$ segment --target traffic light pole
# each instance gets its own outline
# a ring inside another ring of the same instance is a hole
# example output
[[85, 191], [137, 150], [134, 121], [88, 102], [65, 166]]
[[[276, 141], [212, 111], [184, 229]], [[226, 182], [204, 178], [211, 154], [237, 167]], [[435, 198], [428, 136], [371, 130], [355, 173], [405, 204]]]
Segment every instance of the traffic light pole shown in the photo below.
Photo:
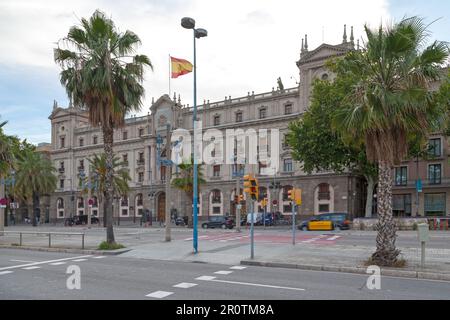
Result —
[[240, 197], [240, 177], [237, 169], [238, 167], [237, 163], [236, 165], [236, 193], [238, 201], [237, 200], [236, 209], [236, 232], [240, 233], [241, 231], [241, 212], [240, 208], [241, 204]]
[[295, 240], [296, 235], [295, 224], [296, 226], [295, 219], [295, 201], [292, 201], [292, 242], [294, 246], [296, 238]]
[[251, 246], [251, 259], [254, 259], [254, 202], [252, 201], [250, 201], [251, 205], [251, 226], [250, 230]]

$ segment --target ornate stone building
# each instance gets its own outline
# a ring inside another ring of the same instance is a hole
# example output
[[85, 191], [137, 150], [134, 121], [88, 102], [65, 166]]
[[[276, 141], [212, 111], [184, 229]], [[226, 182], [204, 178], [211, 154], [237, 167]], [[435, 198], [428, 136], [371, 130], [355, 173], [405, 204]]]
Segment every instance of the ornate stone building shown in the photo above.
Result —
[[[248, 92], [246, 96], [238, 98], [225, 97], [224, 101], [212, 102], [206, 101], [198, 107], [198, 117], [203, 123], [203, 131], [212, 128], [221, 130], [241, 128], [266, 129], [278, 128], [280, 132], [280, 170], [273, 176], [258, 175], [260, 168], [256, 165], [248, 165], [245, 171], [257, 173], [262, 193], [267, 194], [270, 204], [267, 210], [271, 212], [279, 211], [287, 215], [292, 211], [287, 198], [287, 190], [291, 187], [301, 188], [303, 192], [303, 203], [298, 212], [302, 215], [311, 215], [323, 212], [348, 212], [354, 216], [364, 215], [364, 183], [360, 178], [347, 174], [337, 174], [330, 172], [319, 172], [312, 175], [305, 174], [291, 156], [289, 148], [284, 144], [284, 135], [287, 131], [289, 122], [300, 117], [308, 107], [312, 81], [316, 78], [326, 79], [334, 76], [325, 69], [324, 64], [329, 58], [343, 55], [354, 48], [353, 29], [349, 42], [345, 33], [342, 44], [335, 45], [323, 44], [309, 52], [306, 36], [303, 42], [298, 64], [300, 77], [299, 87], [285, 89], [279, 88], [263, 93]], [[152, 103], [147, 116], [127, 118], [125, 126], [114, 133], [114, 151], [127, 165], [132, 180], [130, 184], [131, 190], [126, 198], [116, 198], [114, 202], [114, 216], [124, 220], [139, 219], [144, 209], [150, 209], [155, 220], [164, 219], [166, 200], [171, 209], [176, 209], [179, 215], [186, 215], [191, 206], [184, 193], [172, 188], [166, 195], [165, 167], [157, 165], [157, 140], [158, 134], [165, 141], [167, 126], [172, 130], [178, 128], [192, 130], [192, 108], [181, 103], [180, 97], [164, 95]], [[50, 221], [60, 221], [72, 215], [87, 214], [88, 207], [88, 195], [82, 193], [78, 185], [80, 171], [88, 172], [88, 158], [103, 151], [101, 130], [89, 125], [87, 113], [72, 106], [67, 108], [60, 107], [55, 103], [50, 117], [52, 129], [50, 157], [57, 170], [58, 186], [50, 198]], [[203, 165], [206, 183], [202, 185], [199, 200], [199, 215], [202, 220], [209, 215], [236, 214], [234, 202], [236, 179], [232, 174], [232, 164]], [[91, 209], [93, 215], [103, 216], [102, 208], [94, 194], [94, 204]], [[282, 187], [278, 189], [268, 189], [271, 182], [279, 182]]]

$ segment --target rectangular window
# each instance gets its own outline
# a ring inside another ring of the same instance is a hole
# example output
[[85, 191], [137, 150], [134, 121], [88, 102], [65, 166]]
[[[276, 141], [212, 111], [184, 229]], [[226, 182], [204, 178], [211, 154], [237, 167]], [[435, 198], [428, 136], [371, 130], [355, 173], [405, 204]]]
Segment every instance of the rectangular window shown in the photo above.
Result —
[[123, 154], [122, 159], [123, 157], [123, 161], [125, 165], [128, 165], [128, 155], [127, 154]]
[[79, 140], [79, 146], [82, 147], [84, 146], [84, 140], [85, 139], [81, 138]]
[[65, 148], [65, 137], [60, 137], [60, 148]]
[[319, 205], [318, 209], [320, 213], [324, 213], [329, 212], [329, 204], [319, 204]]
[[293, 166], [292, 159], [284, 159], [283, 162], [283, 166], [284, 172], [292, 172], [293, 170]]
[[412, 213], [411, 206], [411, 194], [405, 194], [401, 195], [393, 195], [393, 212], [394, 216], [407, 217], [411, 216], [411, 211]]
[[145, 129], [141, 128], [139, 130], [139, 137], [143, 136], [144, 134], [144, 130]]
[[217, 115], [213, 117], [215, 118], [214, 119], [213, 123], [214, 121], [214, 126], [220, 125], [220, 117], [221, 116]]
[[215, 177], [219, 177], [220, 175], [220, 167], [222, 166], [218, 165], [214, 165], [213, 168], [213, 176]]
[[236, 116], [236, 122], [241, 122], [243, 121], [243, 117], [242, 112], [237, 112], [235, 116]]
[[138, 182], [142, 183], [144, 179], [144, 173], [143, 172], [139, 172], [138, 175]]
[[60, 179], [60, 189], [64, 189], [64, 179]]
[[128, 209], [122, 209], [122, 216], [128, 216]]
[[160, 169], [161, 180], [164, 181], [166, 180], [166, 168], [165, 166], [161, 166]]
[[440, 157], [442, 156], [441, 147], [441, 140], [440, 138], [436, 138], [434, 139], [430, 139], [429, 141], [428, 148], [428, 152], [429, 156], [434, 157]]
[[215, 206], [213, 208], [213, 214], [220, 214], [221, 212], [221, 207]]
[[446, 194], [444, 193], [440, 193], [436, 194], [425, 194], [424, 205], [425, 216], [445, 216], [446, 214]]
[[407, 167], [405, 166], [403, 167], [401, 167], [395, 168], [395, 185], [398, 186], [406, 186], [407, 184]]
[[292, 208], [291, 204], [287, 205], [284, 205], [283, 208], [283, 212], [290, 213], [292, 212]]
[[127, 140], [128, 139], [128, 135], [127, 131], [124, 131], [122, 134], [122, 140]]
[[267, 109], [265, 108], [263, 108], [259, 110], [259, 118], [262, 119], [266, 118], [267, 114]]
[[93, 138], [93, 143], [95, 146], [98, 142], [98, 138], [99, 137], [95, 136]]
[[292, 113], [292, 104], [289, 104], [285, 105], [285, 115], [293, 114]]
[[138, 158], [139, 161], [143, 163], [145, 161], [144, 157], [144, 153], [142, 152], [140, 152]]
[[432, 184], [441, 184], [441, 164], [433, 164], [428, 166], [428, 173], [429, 183]]

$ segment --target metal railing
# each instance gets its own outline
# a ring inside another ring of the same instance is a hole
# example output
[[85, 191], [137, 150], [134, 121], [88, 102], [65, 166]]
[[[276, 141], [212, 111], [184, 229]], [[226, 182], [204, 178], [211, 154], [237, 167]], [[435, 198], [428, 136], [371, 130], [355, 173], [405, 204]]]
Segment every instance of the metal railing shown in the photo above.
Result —
[[52, 242], [52, 235], [56, 236], [57, 235], [71, 235], [69, 236], [76, 235], [81, 236], [82, 245], [81, 246], [83, 250], [85, 246], [85, 233], [81, 233], [55, 232], [43, 232], [23, 231], [2, 231], [1, 230], [0, 235], [7, 234], [19, 234], [19, 246], [23, 246], [23, 235], [29, 234], [36, 235], [47, 235], [48, 237], [48, 246], [50, 249]]

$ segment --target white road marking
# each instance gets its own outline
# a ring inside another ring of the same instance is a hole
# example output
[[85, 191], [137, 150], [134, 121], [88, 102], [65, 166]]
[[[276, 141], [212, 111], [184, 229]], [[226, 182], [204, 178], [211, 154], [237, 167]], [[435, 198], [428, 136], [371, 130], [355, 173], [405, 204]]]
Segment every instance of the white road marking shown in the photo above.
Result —
[[328, 241], [332, 241], [337, 239], [341, 237], [339, 236], [335, 236], [325, 239]]
[[173, 286], [173, 287], [182, 288], [190, 288], [195, 286], [198, 284], [192, 283], [187, 283], [183, 282]]
[[240, 282], [235, 281], [219, 280], [214, 278], [216, 277], [210, 277], [214, 279], [207, 279], [208, 277], [200, 277], [196, 279], [199, 280], [208, 281], [226, 283], [233, 284], [237, 284], [251, 286], [265, 287], [269, 288], [280, 289], [290, 290], [299, 291], [305, 291], [305, 289], [301, 288], [285, 287], [281, 286], [267, 285], [254, 283]]
[[240, 266], [234, 266], [230, 267], [230, 269], [239, 270], [243, 270], [247, 268], [248, 267]]
[[209, 276], [202, 276], [198, 277], [194, 280], [199, 280], [210, 281], [216, 278], [217, 277]]
[[67, 258], [53, 260], [43, 261], [27, 264], [18, 265], [0, 268], [0, 271], [12, 269], [22, 268], [25, 267], [37, 265], [46, 264], [54, 262], [71, 260], [81, 258], [85, 258], [93, 256], [91, 255], [84, 255], [86, 256], [82, 256]]
[[49, 264], [54, 266], [66, 264], [68, 262], [53, 262], [55, 263], [51, 263]]
[[75, 260], [71, 260], [75, 262], [80, 262], [87, 261], [87, 259], [77, 259]]
[[20, 260], [13, 260], [15, 259], [9, 261], [18, 262], [33, 263], [37, 261]]
[[221, 271], [223, 270], [214, 272], [214, 274], [218, 274], [227, 275], [232, 273], [234, 271]]
[[147, 297], [158, 298], [160, 299], [168, 296], [173, 294], [173, 292], [160, 291], [156, 291], [152, 293], [151, 293], [145, 296]]
[[0, 275], [10, 274], [8, 273], [13, 273], [13, 271], [2, 271], [1, 270]]
[[29, 267], [21, 268], [24, 270], [31, 270], [38, 269], [41, 267], [37, 266], [33, 266]]
[[92, 258], [96, 259], [99, 259], [106, 258], [106, 256], [96, 256]]

